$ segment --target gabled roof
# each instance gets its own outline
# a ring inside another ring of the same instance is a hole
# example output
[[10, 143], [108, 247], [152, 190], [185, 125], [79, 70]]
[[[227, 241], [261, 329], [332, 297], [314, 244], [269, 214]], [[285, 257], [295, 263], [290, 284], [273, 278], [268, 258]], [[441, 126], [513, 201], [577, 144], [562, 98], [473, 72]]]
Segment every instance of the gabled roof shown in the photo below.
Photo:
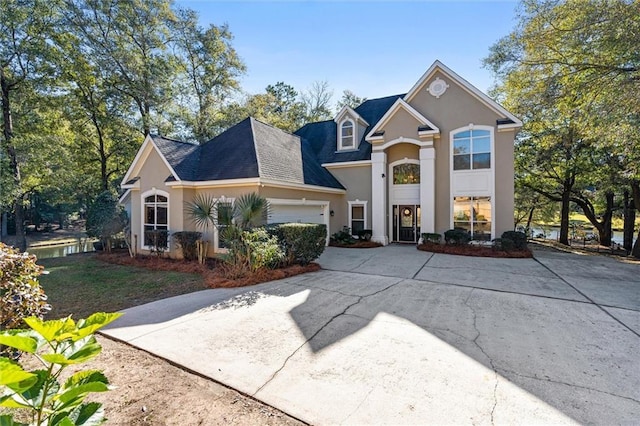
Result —
[[313, 185], [338, 189], [345, 189], [329, 172], [320, 166], [307, 142], [303, 142], [299, 137], [249, 117], [202, 145], [195, 145], [158, 136], [151, 136], [152, 141], [177, 176], [168, 176], [168, 182], [184, 181], [195, 182], [251, 178], [257, 178], [288, 183]]
[[485, 94], [438, 60], [436, 60], [408, 92], [404, 97], [403, 100], [409, 103], [425, 83], [438, 71], [446, 75], [459, 84], [462, 88], [475, 97], [497, 114], [512, 121], [511, 127], [522, 127], [522, 122], [520, 120], [495, 101]]
[[369, 123], [365, 120], [353, 109], [347, 105], [345, 105], [338, 113], [334, 118], [334, 122], [338, 124], [342, 119], [345, 115], [349, 115], [355, 119], [360, 123], [365, 126], [369, 126]]
[[401, 109], [407, 112], [421, 124], [416, 129], [416, 131], [427, 132], [435, 134], [439, 134], [439, 128], [407, 103], [402, 98], [398, 98], [392, 106], [367, 134], [365, 139], [369, 140], [380, 135], [383, 131], [384, 127], [393, 116]]
[[365, 141], [365, 136], [370, 130], [372, 125], [378, 122], [379, 120], [396, 101], [404, 95], [402, 94], [381, 98], [368, 100], [352, 110], [368, 123], [373, 123], [368, 125], [356, 150], [343, 152], [337, 152], [337, 123], [333, 120], [325, 121], [307, 124], [294, 133], [309, 142], [320, 164], [328, 163], [354, 161], [369, 160], [371, 153], [371, 145]]

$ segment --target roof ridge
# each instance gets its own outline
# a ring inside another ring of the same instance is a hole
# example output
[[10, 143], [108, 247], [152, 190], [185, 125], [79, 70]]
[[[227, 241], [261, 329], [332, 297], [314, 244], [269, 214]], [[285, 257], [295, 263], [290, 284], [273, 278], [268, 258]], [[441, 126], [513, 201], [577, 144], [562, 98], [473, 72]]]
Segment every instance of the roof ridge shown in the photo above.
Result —
[[157, 138], [173, 142], [181, 143], [189, 145], [198, 146], [201, 144], [197, 142], [192, 142], [179, 140], [167, 137], [160, 135], [150, 135], [152, 139]]
[[[252, 116], [249, 116], [248, 118], [263, 125], [267, 126], [274, 129], [286, 134], [299, 138], [301, 138], [293, 132], [289, 132], [269, 123], [267, 123], [256, 118]], [[305, 125], [307, 124], [309, 123], [305, 123]]]

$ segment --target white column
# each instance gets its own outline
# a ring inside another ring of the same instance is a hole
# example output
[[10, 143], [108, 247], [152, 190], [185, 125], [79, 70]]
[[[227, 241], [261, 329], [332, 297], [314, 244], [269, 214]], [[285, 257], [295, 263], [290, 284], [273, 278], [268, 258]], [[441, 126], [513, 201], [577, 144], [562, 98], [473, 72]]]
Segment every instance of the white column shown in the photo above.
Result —
[[420, 183], [421, 217], [421, 233], [431, 233], [435, 232], [435, 160], [436, 156], [434, 147], [424, 147], [420, 149]]
[[386, 171], [387, 165], [387, 157], [385, 152], [374, 152], [371, 154], [372, 170], [372, 201], [372, 240], [380, 243], [384, 245], [388, 245], [388, 236], [386, 230], [386, 219], [387, 205], [386, 207], [387, 183]]

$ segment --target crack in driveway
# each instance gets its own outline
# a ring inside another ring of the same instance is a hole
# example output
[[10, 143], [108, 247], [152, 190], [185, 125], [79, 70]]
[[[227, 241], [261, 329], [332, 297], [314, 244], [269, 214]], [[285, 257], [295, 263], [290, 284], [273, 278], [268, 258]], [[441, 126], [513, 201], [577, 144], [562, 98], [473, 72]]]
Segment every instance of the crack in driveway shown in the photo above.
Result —
[[477, 315], [475, 310], [473, 306], [468, 303], [475, 289], [472, 289], [463, 304], [468, 307], [471, 311], [473, 315], [473, 327], [477, 334], [472, 341], [477, 347], [485, 356], [494, 372], [495, 378], [495, 383], [493, 391], [493, 397], [494, 403], [491, 410], [490, 414], [491, 424], [495, 424], [494, 421], [494, 415], [496, 407], [498, 402], [497, 397], [497, 390], [499, 382], [499, 375], [497, 369], [494, 364], [492, 358], [487, 354], [482, 346], [477, 342], [481, 334], [477, 326]]
[[352, 295], [346, 295], [359, 298], [354, 302], [345, 307], [343, 311], [333, 316], [312, 335], [307, 339], [287, 357], [279, 368], [272, 374], [270, 378], [253, 393], [251, 397], [254, 397], [273, 380], [283, 370], [290, 359], [301, 349], [306, 345], [320, 333], [330, 324], [339, 317], [345, 315], [348, 310], [359, 303], [366, 298], [372, 297], [390, 289], [395, 286], [406, 280], [403, 278], [381, 289], [370, 294], [358, 296]]

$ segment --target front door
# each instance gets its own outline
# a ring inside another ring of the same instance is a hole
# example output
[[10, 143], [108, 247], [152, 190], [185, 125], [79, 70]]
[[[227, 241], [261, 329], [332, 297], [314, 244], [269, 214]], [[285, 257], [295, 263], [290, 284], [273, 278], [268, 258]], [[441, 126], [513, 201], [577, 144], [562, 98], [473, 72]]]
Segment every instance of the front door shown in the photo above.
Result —
[[420, 205], [398, 205], [393, 207], [394, 215], [394, 240], [400, 242], [407, 242], [416, 243], [420, 232], [419, 226], [420, 222]]

